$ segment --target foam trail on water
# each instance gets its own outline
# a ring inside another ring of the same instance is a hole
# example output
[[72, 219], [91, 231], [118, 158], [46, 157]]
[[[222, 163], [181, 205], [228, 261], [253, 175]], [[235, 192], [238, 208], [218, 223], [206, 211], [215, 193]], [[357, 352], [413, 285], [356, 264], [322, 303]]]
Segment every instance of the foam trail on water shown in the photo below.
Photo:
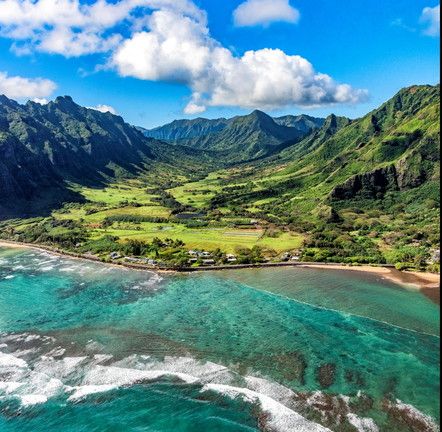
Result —
[[264, 412], [270, 416], [267, 422], [270, 427], [279, 432], [331, 432], [330, 430], [318, 424], [311, 422], [292, 410], [268, 396], [245, 388], [240, 388], [218, 384], [207, 384], [203, 387], [202, 392], [209, 391], [215, 392], [234, 399], [239, 397], [252, 404], [259, 404]]

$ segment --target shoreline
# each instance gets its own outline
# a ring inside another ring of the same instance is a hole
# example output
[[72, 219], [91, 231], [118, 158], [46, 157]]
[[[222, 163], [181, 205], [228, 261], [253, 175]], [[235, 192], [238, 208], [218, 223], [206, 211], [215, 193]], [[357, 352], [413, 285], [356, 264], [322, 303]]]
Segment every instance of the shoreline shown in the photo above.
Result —
[[135, 270], [162, 273], [186, 273], [231, 270], [289, 267], [309, 268], [327, 270], [354, 271], [373, 274], [384, 278], [394, 283], [410, 288], [418, 289], [427, 297], [435, 303], [440, 305], [440, 275], [435, 273], [422, 272], [400, 271], [391, 265], [370, 265], [352, 266], [347, 264], [335, 263], [286, 262], [239, 265], [227, 265], [207, 267], [176, 269], [165, 269], [139, 264], [134, 264], [119, 262], [104, 262], [97, 257], [80, 254], [76, 254], [42, 245], [16, 242], [5, 240], [0, 240], [0, 247], [13, 248], [33, 249], [54, 254], [63, 257], [74, 259], [90, 261], [116, 267], [122, 267]]
[[408, 271], [400, 271], [393, 267], [361, 265], [362, 266], [349, 266], [338, 264], [332, 264], [302, 263], [301, 267], [309, 268], [324, 269], [343, 270], [356, 271], [374, 274], [397, 284], [407, 287], [416, 289], [422, 292], [427, 297], [435, 303], [440, 305], [440, 274], [426, 272]]

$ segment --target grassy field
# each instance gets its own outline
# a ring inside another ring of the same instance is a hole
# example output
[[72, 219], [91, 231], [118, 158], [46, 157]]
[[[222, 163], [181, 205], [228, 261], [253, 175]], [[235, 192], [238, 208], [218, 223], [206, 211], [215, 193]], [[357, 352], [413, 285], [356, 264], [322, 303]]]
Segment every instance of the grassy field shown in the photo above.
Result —
[[139, 204], [146, 205], [151, 204], [153, 196], [148, 194], [146, 191], [147, 186], [136, 180], [129, 180], [123, 184], [124, 183], [116, 183], [102, 189], [89, 188], [85, 187], [74, 187], [73, 189], [79, 192], [86, 199], [91, 202], [100, 203], [104, 203], [109, 206], [116, 206], [123, 202], [135, 202]]
[[[73, 220], [82, 224], [90, 233], [92, 239], [98, 239], [106, 235], [116, 236], [123, 242], [130, 239], [150, 242], [155, 238], [164, 239], [182, 240], [189, 249], [214, 250], [218, 248], [227, 253], [233, 253], [238, 247], [249, 248], [256, 246], [275, 251], [279, 253], [300, 248], [304, 239], [303, 235], [292, 232], [280, 232], [277, 238], [267, 236], [265, 227], [249, 225], [250, 219], [235, 216], [229, 208], [219, 208], [225, 216], [217, 227], [210, 221], [208, 227], [194, 228], [174, 221], [169, 208], [162, 206], [155, 201], [156, 196], [148, 193], [152, 186], [136, 180], [112, 184], [102, 189], [95, 189], [84, 187], [74, 187], [88, 201], [84, 204], [69, 206], [52, 213], [53, 218], [60, 220]], [[221, 183], [233, 173], [226, 172], [220, 173], [212, 173], [205, 179], [195, 182], [190, 182], [168, 190], [176, 200], [185, 205], [190, 205], [202, 211], [206, 210], [212, 198], [222, 191], [224, 187]], [[116, 222], [109, 226], [102, 225], [106, 218], [115, 216], [147, 217], [169, 219], [168, 223], [139, 222]], [[255, 205], [268, 203], [272, 200], [262, 200]], [[255, 206], [254, 211], [260, 211]]]
[[251, 248], [254, 246], [260, 246], [264, 248], [272, 249], [279, 253], [284, 251], [296, 249], [301, 246], [303, 238], [301, 235], [293, 233], [282, 233], [280, 237], [276, 238], [265, 237], [263, 229], [255, 229], [217, 228], [187, 228], [185, 225], [173, 224], [142, 223], [137, 226], [130, 224], [117, 224], [110, 228], [106, 229], [95, 229], [92, 234], [94, 238], [99, 238], [105, 235], [110, 235], [119, 237], [122, 241], [130, 239], [135, 239], [150, 242], [156, 237], [163, 240], [169, 238], [176, 240], [182, 240], [190, 249], [196, 249], [213, 250], [219, 248], [228, 253], [234, 252], [237, 247]]
[[222, 190], [220, 183], [219, 175], [216, 173], [212, 173], [204, 179], [196, 182], [186, 183], [185, 184], [172, 189], [168, 190], [174, 197], [179, 202], [184, 205], [190, 205], [198, 209], [202, 209], [208, 205], [213, 197]]

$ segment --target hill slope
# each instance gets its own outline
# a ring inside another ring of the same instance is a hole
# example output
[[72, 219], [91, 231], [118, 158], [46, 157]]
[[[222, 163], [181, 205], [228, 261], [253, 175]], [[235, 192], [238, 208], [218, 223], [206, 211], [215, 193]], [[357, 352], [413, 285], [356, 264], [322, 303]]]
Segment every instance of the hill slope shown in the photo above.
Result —
[[[170, 146], [147, 138], [134, 127], [124, 122], [121, 117], [78, 106], [69, 96], [59, 97], [45, 106], [32, 102], [23, 105], [0, 95], [0, 198], [0, 216], [26, 213], [30, 214], [39, 208], [53, 206], [68, 201], [82, 199], [69, 189], [67, 182], [93, 186], [102, 186], [110, 180], [119, 177], [136, 176], [155, 164], [176, 162], [178, 171], [185, 161], [195, 157], [195, 152], [178, 146], [171, 151]], [[205, 155], [198, 155], [203, 161]]]

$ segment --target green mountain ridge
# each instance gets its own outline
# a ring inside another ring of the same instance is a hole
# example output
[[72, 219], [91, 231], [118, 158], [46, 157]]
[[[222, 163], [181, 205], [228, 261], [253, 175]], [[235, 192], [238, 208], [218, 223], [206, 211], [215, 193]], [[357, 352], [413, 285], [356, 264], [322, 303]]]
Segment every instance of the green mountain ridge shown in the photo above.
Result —
[[179, 144], [190, 147], [210, 151], [219, 152], [220, 156], [229, 162], [238, 162], [257, 159], [268, 156], [284, 147], [285, 143], [298, 141], [316, 129], [322, 126], [324, 120], [304, 115], [296, 116], [287, 116], [274, 119], [260, 110], [256, 110], [245, 116], [239, 116], [229, 119], [223, 119], [209, 120], [205, 119], [185, 120], [178, 120], [164, 126], [150, 130], [142, 130], [146, 136], [164, 140], [173, 144]]
[[[2, 155], [0, 162], [0, 210], [5, 215], [27, 211], [31, 213], [41, 207], [49, 207], [59, 205], [67, 201], [82, 200], [68, 187], [68, 182], [104, 187], [111, 180], [119, 177], [136, 176], [151, 168], [153, 163], [168, 163], [170, 159], [184, 163], [190, 157], [195, 158], [195, 151], [178, 147], [173, 149], [161, 142], [147, 138], [135, 128], [126, 123], [121, 117], [78, 106], [69, 96], [57, 98], [45, 106], [32, 102], [22, 105], [0, 95], [0, 151]], [[204, 161], [204, 155], [199, 152], [199, 156]], [[181, 155], [173, 157], [177, 151]], [[179, 170], [180, 163], [175, 168]]]
[[[413, 86], [402, 90], [388, 101], [362, 118], [353, 120], [331, 115], [323, 121], [306, 116], [274, 119], [260, 111], [228, 120], [208, 121], [201, 119], [174, 122], [173, 136], [193, 136], [173, 142], [147, 138], [141, 130], [128, 124], [120, 117], [80, 107], [68, 97], [59, 98], [45, 107], [32, 102], [22, 106], [2, 96], [0, 101], [0, 219], [52, 214], [55, 225], [69, 217], [87, 233], [93, 225], [93, 237], [112, 232], [122, 239], [152, 239], [151, 229], [158, 236], [163, 228], [171, 230], [169, 239], [189, 241], [191, 247], [198, 248], [202, 240], [218, 247], [249, 244], [242, 239], [246, 234], [239, 232], [253, 220], [258, 224], [256, 244], [271, 245], [277, 251], [298, 248], [303, 237], [303, 260], [323, 261], [416, 263], [417, 268], [427, 262], [430, 251], [439, 247], [440, 168], [440, 86]], [[221, 227], [231, 227], [222, 237], [218, 234]], [[177, 218], [180, 214], [189, 222], [179, 222]], [[299, 120], [304, 128], [291, 126]], [[149, 223], [159, 223], [157, 232]], [[54, 210], [64, 205], [65, 209], [60, 213]], [[230, 231], [234, 237], [227, 241]]]

